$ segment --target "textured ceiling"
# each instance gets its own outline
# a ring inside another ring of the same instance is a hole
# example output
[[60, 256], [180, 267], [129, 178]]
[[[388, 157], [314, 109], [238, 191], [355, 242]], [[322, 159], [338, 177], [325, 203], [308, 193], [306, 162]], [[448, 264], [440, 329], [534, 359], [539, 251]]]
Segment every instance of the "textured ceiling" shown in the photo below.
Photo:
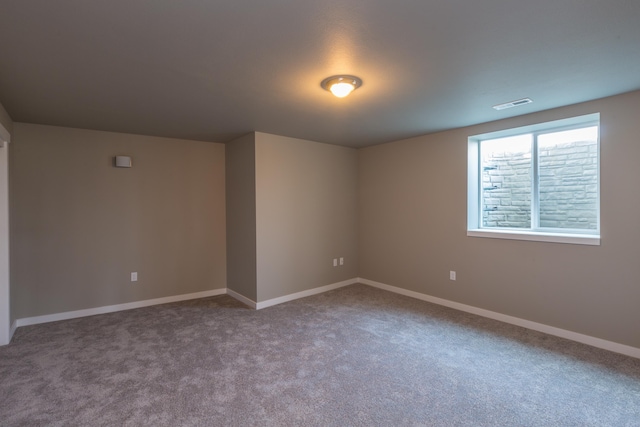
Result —
[[[0, 0], [0, 101], [15, 121], [222, 142], [252, 131], [257, 131], [357, 147], [518, 115], [640, 89], [640, 0], [403, 0], [396, 2], [379, 0], [271, 1], [251, 0], [120, 0], [98, 1], [74, 0]], [[319, 87], [323, 78], [340, 73], [361, 76], [365, 84], [348, 98], [337, 99]], [[534, 104], [497, 112], [490, 106], [524, 97], [533, 98]]]

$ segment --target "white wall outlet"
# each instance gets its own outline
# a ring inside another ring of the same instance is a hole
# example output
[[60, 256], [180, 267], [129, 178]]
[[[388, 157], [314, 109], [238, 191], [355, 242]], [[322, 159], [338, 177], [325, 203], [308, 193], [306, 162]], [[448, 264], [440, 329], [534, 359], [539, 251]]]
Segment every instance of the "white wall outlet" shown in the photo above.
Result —
[[344, 265], [344, 257], [340, 257], [339, 259], [339, 263], [340, 265]]
[[333, 259], [333, 265], [335, 268], [338, 264], [338, 259]]
[[456, 281], [456, 271], [450, 271], [450, 280], [452, 281]]
[[136, 272], [131, 272], [131, 281], [134, 282], [138, 280], [138, 273]]

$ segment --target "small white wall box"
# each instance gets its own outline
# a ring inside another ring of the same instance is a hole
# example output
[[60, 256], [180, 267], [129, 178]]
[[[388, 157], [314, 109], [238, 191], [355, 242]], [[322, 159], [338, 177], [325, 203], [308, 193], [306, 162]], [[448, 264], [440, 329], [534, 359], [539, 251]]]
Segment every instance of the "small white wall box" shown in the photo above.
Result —
[[131, 168], [132, 166], [132, 162], [131, 157], [127, 156], [116, 156], [115, 159], [115, 167], [126, 168]]

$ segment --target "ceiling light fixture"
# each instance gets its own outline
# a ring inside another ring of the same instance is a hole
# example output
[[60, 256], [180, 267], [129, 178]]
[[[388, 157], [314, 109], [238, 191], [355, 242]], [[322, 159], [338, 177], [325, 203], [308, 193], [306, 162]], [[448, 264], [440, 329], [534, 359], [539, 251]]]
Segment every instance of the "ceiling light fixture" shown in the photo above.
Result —
[[357, 77], [349, 75], [336, 75], [324, 79], [321, 83], [322, 88], [330, 92], [337, 97], [342, 98], [347, 96], [354, 90], [362, 85], [362, 80]]
[[528, 104], [534, 102], [529, 98], [524, 98], [514, 101], [512, 101], [507, 103], [496, 105], [492, 107], [496, 110], [501, 110], [514, 107]]

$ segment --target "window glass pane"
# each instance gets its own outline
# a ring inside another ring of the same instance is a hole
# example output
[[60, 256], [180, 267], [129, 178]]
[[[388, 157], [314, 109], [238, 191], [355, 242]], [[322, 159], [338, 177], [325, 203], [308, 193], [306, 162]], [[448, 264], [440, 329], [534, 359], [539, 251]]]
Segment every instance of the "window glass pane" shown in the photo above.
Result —
[[533, 138], [531, 134], [481, 141], [481, 177], [482, 227], [499, 228], [531, 228], [532, 163], [531, 155]]
[[545, 134], [538, 136], [539, 206], [540, 227], [596, 230], [598, 213], [598, 126]]

